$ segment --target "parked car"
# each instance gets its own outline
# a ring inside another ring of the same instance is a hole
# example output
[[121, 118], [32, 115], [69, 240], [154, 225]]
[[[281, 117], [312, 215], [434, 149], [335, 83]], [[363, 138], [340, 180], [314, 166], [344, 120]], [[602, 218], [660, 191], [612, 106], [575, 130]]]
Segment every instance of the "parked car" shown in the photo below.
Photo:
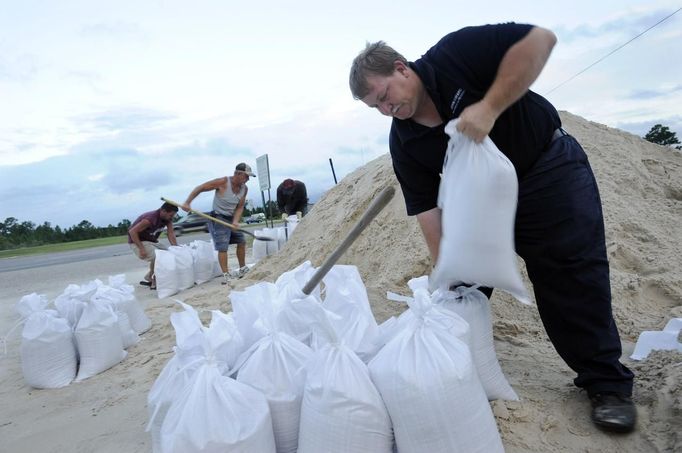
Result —
[[263, 222], [267, 219], [266, 218], [264, 213], [256, 213], [246, 218], [245, 223], [250, 224], [255, 223], [259, 223]]
[[208, 231], [208, 224], [209, 220], [195, 213], [191, 213], [173, 223], [173, 227], [175, 235], [179, 236], [186, 232], [195, 231]]

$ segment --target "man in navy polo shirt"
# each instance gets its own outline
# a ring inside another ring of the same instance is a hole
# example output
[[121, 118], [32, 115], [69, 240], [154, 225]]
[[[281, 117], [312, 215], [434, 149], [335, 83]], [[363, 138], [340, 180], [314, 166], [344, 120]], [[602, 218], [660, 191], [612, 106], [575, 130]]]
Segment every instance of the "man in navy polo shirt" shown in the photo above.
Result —
[[382, 41], [370, 44], [354, 59], [350, 73], [350, 86], [353, 96], [385, 115], [393, 117], [389, 144], [394, 170], [404, 195], [408, 215], [416, 215], [434, 263], [437, 259], [441, 233], [441, 212], [437, 205], [438, 190], [448, 139], [443, 127], [452, 119], [459, 118], [458, 130], [478, 143], [488, 135], [514, 165], [519, 181], [519, 195], [514, 234], [517, 253], [524, 259], [534, 290], [539, 312], [548, 335], [560, 356], [577, 374], [574, 384], [586, 390], [592, 403], [592, 420], [601, 429], [627, 433], [635, 428], [637, 411], [632, 401], [633, 372], [620, 363], [621, 343], [612, 314], [609, 275], [602, 210], [597, 185], [585, 154], [578, 142], [564, 131], [557, 110], [543, 97], [529, 90], [546, 63], [557, 38], [551, 31], [529, 25], [508, 23], [465, 28], [447, 35], [415, 62], [410, 62]]

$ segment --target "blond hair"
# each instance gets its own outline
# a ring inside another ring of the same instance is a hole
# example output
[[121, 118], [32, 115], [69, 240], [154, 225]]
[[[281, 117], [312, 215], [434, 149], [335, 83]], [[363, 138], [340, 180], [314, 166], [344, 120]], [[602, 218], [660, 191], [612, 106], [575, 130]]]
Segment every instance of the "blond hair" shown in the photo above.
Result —
[[352, 63], [350, 71], [349, 80], [350, 89], [352, 94], [355, 99], [363, 99], [369, 92], [369, 88], [367, 82], [367, 77], [372, 75], [385, 76], [390, 76], [395, 70], [394, 62], [399, 61], [407, 65], [407, 60], [399, 53], [382, 41], [372, 43], [367, 43], [365, 49], [356, 56]]

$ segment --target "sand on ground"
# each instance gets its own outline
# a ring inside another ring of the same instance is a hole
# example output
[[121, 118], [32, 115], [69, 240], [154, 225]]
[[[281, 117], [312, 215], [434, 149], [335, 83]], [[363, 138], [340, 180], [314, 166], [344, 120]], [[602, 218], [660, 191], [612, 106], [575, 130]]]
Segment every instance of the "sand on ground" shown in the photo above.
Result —
[[[682, 452], [682, 353], [656, 352], [641, 363], [628, 358], [641, 331], [660, 330], [671, 317], [682, 317], [682, 152], [652, 144], [634, 135], [561, 112], [564, 128], [581, 142], [587, 153], [599, 184], [604, 210], [613, 299], [613, 310], [624, 347], [623, 362], [636, 373], [634, 398], [640, 413], [636, 432], [625, 435], [606, 434], [596, 429], [589, 420], [589, 403], [586, 395], [572, 384], [574, 373], [559, 359], [542, 326], [535, 306], [525, 306], [497, 290], [492, 299], [495, 345], [502, 368], [521, 400], [517, 402], [491, 402], [506, 452], [606, 452]], [[216, 279], [161, 301], [148, 289], [137, 287], [136, 294], [154, 324], [120, 364], [83, 382], [60, 389], [33, 390], [22, 381], [18, 334], [9, 339], [9, 354], [0, 360], [0, 436], [3, 452], [150, 452], [150, 437], [143, 431], [147, 422], [146, 395], [169, 357], [175, 339], [168, 315], [175, 310], [174, 297], [203, 310], [230, 310], [229, 292], [260, 281], [273, 281], [282, 273], [309, 259], [316, 267], [331, 253], [374, 197], [388, 184], [397, 187], [397, 195], [339, 261], [357, 266], [366, 285], [375, 317], [379, 323], [405, 310], [404, 304], [386, 300], [386, 291], [408, 294], [406, 281], [429, 272], [431, 264], [416, 219], [408, 216], [387, 154], [356, 170], [327, 192], [303, 220], [282, 251], [259, 262], [247, 276], [226, 288]], [[69, 283], [84, 283], [92, 278], [126, 272], [128, 283], [136, 283], [145, 268], [130, 255], [87, 265], [75, 264], [30, 271], [30, 279], [19, 271], [0, 274], [0, 332], [6, 332], [17, 318], [11, 306], [23, 295], [34, 291], [54, 297]]]

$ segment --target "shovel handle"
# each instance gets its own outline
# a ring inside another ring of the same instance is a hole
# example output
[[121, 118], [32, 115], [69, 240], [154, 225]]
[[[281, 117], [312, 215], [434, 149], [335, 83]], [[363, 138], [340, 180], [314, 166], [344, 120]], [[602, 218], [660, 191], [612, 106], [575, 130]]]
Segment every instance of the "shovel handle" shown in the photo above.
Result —
[[[261, 240], [274, 240], [271, 238], [259, 237], [252, 233], [243, 229], [238, 228], [231, 224], [199, 211], [191, 209], [188, 211], [195, 214], [219, 224], [227, 227], [235, 231], [243, 233], [253, 237], [254, 239]], [[172, 200], [162, 197], [160, 198], [165, 202], [180, 208], [182, 207], [182, 205]]]
[[304, 294], [309, 295], [325, 276], [331, 268], [352, 244], [362, 232], [388, 203], [393, 198], [395, 191], [394, 187], [388, 186], [380, 192], [378, 196], [375, 198], [343, 241], [317, 270], [308, 283], [304, 286], [302, 290]]

